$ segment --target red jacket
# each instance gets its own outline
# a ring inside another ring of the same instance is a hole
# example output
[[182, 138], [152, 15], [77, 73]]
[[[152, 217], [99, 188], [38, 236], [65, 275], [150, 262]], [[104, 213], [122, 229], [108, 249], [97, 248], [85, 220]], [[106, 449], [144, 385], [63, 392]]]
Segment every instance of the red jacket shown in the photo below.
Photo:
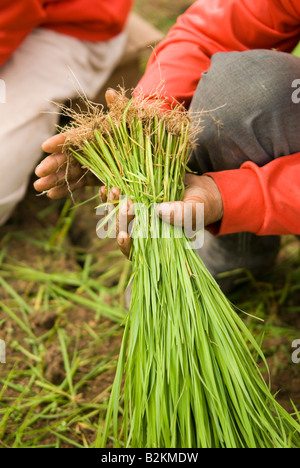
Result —
[[0, 66], [4, 64], [25, 38], [33, 29], [40, 26], [84, 40], [93, 41], [98, 41], [107, 40], [117, 35], [122, 31], [133, 2], [133, 0], [1, 0], [0, 5]]
[[[209, 68], [211, 56], [217, 52], [240, 51], [265, 48], [291, 52], [300, 40], [300, 0], [198, 0], [192, 6], [178, 21], [176, 26], [172, 28], [167, 38], [157, 48], [151, 58], [146, 73], [139, 86], [146, 95], [150, 96], [157, 89], [172, 102], [172, 97], [188, 107], [203, 72]], [[244, 231], [253, 232], [259, 235], [280, 234], [300, 234], [300, 153], [280, 158], [262, 168], [252, 163], [245, 163], [241, 169], [210, 174], [216, 182], [222, 194], [224, 205], [224, 218], [216, 233], [220, 235]], [[299, 76], [294, 78], [300, 79], [300, 64]]]

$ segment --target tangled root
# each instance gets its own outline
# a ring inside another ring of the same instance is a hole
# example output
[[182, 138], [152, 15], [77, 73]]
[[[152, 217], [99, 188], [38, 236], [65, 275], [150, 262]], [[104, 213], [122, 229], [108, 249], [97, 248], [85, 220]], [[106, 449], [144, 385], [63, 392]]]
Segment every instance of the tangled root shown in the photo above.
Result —
[[155, 117], [160, 122], [164, 122], [168, 132], [175, 135], [180, 135], [183, 127], [185, 128], [190, 125], [190, 121], [188, 113], [184, 107], [179, 104], [173, 109], [167, 109], [167, 101], [162, 99], [159, 95], [150, 98], [146, 98], [141, 95], [135, 97], [130, 100], [126, 97], [126, 93], [124, 89], [120, 89], [120, 92], [116, 94], [116, 98], [110, 106], [109, 112], [105, 111], [103, 106], [94, 104], [89, 101], [83, 102], [88, 110], [84, 113], [79, 113], [65, 106], [61, 106], [63, 115], [67, 116], [72, 120], [70, 125], [62, 129], [67, 136], [64, 149], [67, 154], [70, 148], [81, 149], [85, 142], [91, 142], [95, 141], [95, 130], [103, 134], [108, 134], [112, 132], [111, 121], [117, 126], [126, 119], [126, 122], [130, 125], [137, 120], [143, 123], [143, 128], [147, 134]]

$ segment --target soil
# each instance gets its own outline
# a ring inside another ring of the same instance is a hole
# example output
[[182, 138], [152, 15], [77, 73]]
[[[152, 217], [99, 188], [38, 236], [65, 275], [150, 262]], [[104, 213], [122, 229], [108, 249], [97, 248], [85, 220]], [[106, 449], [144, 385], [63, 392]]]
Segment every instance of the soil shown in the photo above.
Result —
[[[42, 218], [39, 213], [49, 209], [51, 203], [46, 197], [37, 197], [31, 187], [25, 199], [19, 206], [10, 222], [0, 232], [0, 253], [3, 246], [7, 249], [6, 256], [12, 263], [39, 269], [43, 258], [43, 267], [47, 272], [58, 271], [68, 274], [78, 272], [80, 265], [73, 249], [83, 249], [83, 257], [94, 249], [97, 242], [95, 234], [96, 218], [90, 205], [80, 208], [68, 236], [64, 241], [69, 248], [63, 256], [54, 252], [45, 255], [45, 249], [38, 244], [29, 241], [34, 238], [33, 232], [43, 231], [47, 240], [47, 229], [57, 223], [63, 203], [51, 204], [55, 208]], [[300, 312], [287, 312], [285, 306], [278, 310], [272, 302], [270, 311], [274, 305], [278, 325], [287, 327], [288, 332], [277, 337], [267, 335], [264, 345], [271, 373], [273, 393], [279, 391], [278, 399], [288, 410], [292, 410], [291, 398], [300, 409], [300, 364], [296, 365], [291, 362], [291, 336], [299, 331], [300, 339]], [[86, 348], [89, 341], [88, 333], [84, 333], [82, 326], [85, 322], [93, 329], [95, 325], [95, 313], [83, 307], [77, 307], [62, 313], [55, 309], [46, 313], [38, 308], [30, 319], [30, 323], [38, 337], [54, 329], [59, 322], [64, 327], [68, 336], [80, 336], [77, 349], [82, 350], [88, 349], [86, 358], [93, 356], [117, 356], [121, 341], [121, 333], [117, 333], [111, 338], [99, 344], [96, 349]], [[192, 4], [192, 0], [155, 0], [148, 2], [137, 0], [136, 5], [137, 10], [165, 32], [176, 17]], [[18, 349], [10, 346], [15, 342], [22, 343], [26, 335], [11, 319], [7, 320], [4, 326], [1, 322], [6, 315], [2, 309], [0, 316], [0, 338], [6, 340], [9, 353], [6, 369], [11, 369], [16, 362], [26, 370], [22, 355]], [[55, 385], [59, 385], [65, 378], [65, 371], [61, 353], [58, 349], [58, 343], [50, 341], [46, 348], [44, 357], [45, 377]], [[80, 397], [83, 402], [89, 402], [104, 394], [113, 381], [115, 371], [110, 370], [89, 381], [82, 389]], [[35, 284], [15, 278], [9, 281], [10, 286], [25, 299], [38, 292]], [[92, 443], [95, 437], [94, 431], [84, 425], [77, 426], [78, 434], [84, 434], [86, 441]], [[298, 306], [300, 298], [299, 294], [293, 292], [288, 302], [289, 307]], [[0, 301], [9, 300], [9, 294], [0, 286]], [[7, 389], [5, 395], [7, 399], [17, 397], [18, 393], [12, 389]], [[104, 255], [115, 248], [113, 244], [108, 244], [99, 255]], [[80, 368], [81, 375], [85, 375], [92, 369], [90, 364]], [[78, 201], [88, 198], [84, 191], [75, 196]], [[54, 439], [50, 434], [42, 443], [52, 443]], [[28, 383], [28, 377], [18, 383], [25, 388]], [[100, 266], [94, 274], [101, 274], [106, 270]], [[108, 326], [107, 321], [101, 318], [101, 325]], [[108, 280], [107, 286], [112, 286], [114, 280]], [[44, 420], [39, 420], [37, 427], [42, 426]], [[106, 297], [108, 303], [112, 299]], [[68, 443], [61, 445], [69, 447]], [[251, 290], [249, 294], [256, 293]]]
[[[5, 226], [2, 237], [2, 244], [6, 234], [18, 234], [8, 244], [7, 256], [12, 258], [16, 264], [20, 263], [33, 268], [38, 268], [43, 257], [43, 264], [47, 266], [48, 272], [54, 271], [77, 272], [79, 268], [77, 256], [72, 253], [72, 248], [80, 248], [87, 253], [92, 251], [97, 239], [95, 235], [96, 218], [93, 214], [91, 205], [80, 208], [66, 242], [68, 246], [66, 255], [62, 256], [52, 253], [46, 256], [43, 248], [29, 243], [27, 237], [35, 230], [45, 230], [47, 225], [57, 223], [59, 216], [60, 204], [47, 219], [46, 223], [39, 218], [38, 214], [45, 208], [49, 207], [49, 199], [37, 198], [31, 187], [25, 201], [20, 205], [11, 221]], [[275, 310], [270, 306], [272, 312], [278, 325], [286, 327], [287, 333], [276, 337], [269, 334], [264, 342], [264, 347], [271, 373], [273, 393], [278, 392], [278, 401], [288, 410], [292, 412], [291, 398], [299, 408], [300, 400], [300, 365], [296, 365], [291, 362], [291, 335], [288, 330], [300, 331], [300, 313], [289, 312], [283, 307]], [[83, 332], [82, 324], [88, 324], [92, 329], [97, 325], [94, 311], [81, 307], [76, 307], [61, 314], [56, 310], [45, 311], [37, 309], [30, 319], [31, 326], [38, 337], [55, 328], [58, 322], [65, 330], [68, 337], [81, 336], [77, 345], [79, 350], [87, 350], [86, 358], [94, 356], [106, 356], [111, 353], [116, 359], [121, 341], [121, 331], [111, 338], [101, 343], [95, 348], [88, 347], [89, 336]], [[57, 342], [50, 341], [46, 348], [43, 361], [45, 379], [56, 385], [60, 385], [66, 377], [62, 355]], [[0, 314], [0, 337], [6, 340], [9, 353], [7, 366], [11, 367], [16, 362], [20, 363], [19, 368], [27, 369], [21, 354], [12, 344], [16, 342], [22, 343], [26, 335], [16, 324], [13, 320], [6, 321], [5, 325], [1, 325], [1, 321], [5, 315], [3, 310]], [[114, 370], [109, 370], [87, 383], [81, 390], [80, 396], [81, 402], [89, 402], [99, 397], [108, 396], [107, 389], [113, 382]], [[29, 284], [16, 278], [9, 283], [23, 298], [37, 292], [35, 283]], [[86, 440], [92, 443], [95, 436], [95, 432], [88, 427], [77, 427], [81, 438], [83, 433]], [[287, 305], [291, 307], [299, 303], [299, 293], [290, 294]], [[79, 369], [79, 377], [85, 375], [92, 369], [91, 365], [86, 365]], [[8, 389], [5, 394], [6, 398], [15, 398], [19, 395], [12, 389]], [[7, 292], [0, 289], [0, 301], [7, 300], [9, 296]], [[107, 251], [114, 250], [114, 243], [104, 246], [103, 259]], [[42, 443], [53, 443], [55, 438], [50, 435]], [[83, 192], [76, 196], [82, 200], [88, 196]], [[25, 387], [28, 383], [28, 377], [19, 383]], [[36, 428], [41, 426], [44, 422], [38, 421]], [[253, 292], [247, 288], [247, 294], [251, 296]], [[108, 294], [106, 298], [109, 304], [111, 300]], [[105, 325], [105, 319], [101, 319], [101, 324]], [[61, 446], [70, 447], [66, 442]]]
[[[39, 215], [45, 209], [49, 209], [51, 202], [46, 197], [37, 197], [31, 185], [25, 199], [19, 206], [10, 221], [2, 228], [0, 238], [0, 252], [6, 250], [5, 262], [15, 265], [20, 265], [40, 270], [41, 264], [45, 272], [63, 272], [67, 275], [78, 272], [81, 266], [78, 258], [77, 249], [81, 249], [83, 257], [90, 252], [99, 251], [99, 260], [115, 249], [114, 242], [107, 242], [98, 248], [99, 241], [95, 233], [97, 219], [93, 212], [94, 203], [81, 208], [74, 220], [72, 228], [64, 242], [66, 248], [64, 254], [51, 250], [47, 253], [44, 245], [38, 246], [41, 240], [48, 241], [53, 228], [59, 220], [60, 212], [64, 202], [58, 203], [54, 210], [45, 218], [41, 219]], [[110, 354], [116, 361], [121, 342], [122, 329], [115, 333], [112, 338], [100, 340], [98, 344], [92, 347], [89, 334], [82, 328], [85, 323], [92, 329], [101, 328], [105, 330], [114, 325], [104, 318], [95, 320], [95, 312], [80, 306], [62, 311], [53, 308], [52, 304], [48, 312], [38, 306], [28, 320], [37, 338], [52, 330], [54, 335], [57, 327], [63, 328], [71, 344], [68, 351], [72, 357], [75, 344], [83, 359], [88, 362], [94, 357], [94, 362]], [[5, 311], [0, 306], [0, 338], [6, 341], [7, 361], [5, 367], [0, 365], [0, 377], [7, 374], [15, 365], [20, 372], [29, 369], [30, 360], [24, 362], [24, 356], [18, 349], [16, 343], [24, 345], [28, 337], [13, 319], [7, 319]], [[42, 362], [44, 378], [53, 385], [60, 385], [66, 376], [62, 354], [57, 338], [50, 338], [46, 344]], [[83, 403], [88, 403], [100, 396], [107, 397], [108, 393], [104, 393], [113, 382], [115, 370], [110, 370], [91, 380], [81, 388], [80, 398]], [[24, 300], [33, 305], [31, 298], [36, 296], [39, 286], [34, 282], [25, 281], [13, 277], [6, 281]], [[93, 370], [93, 362], [81, 366], [78, 370], [74, 383]], [[2, 404], [18, 398], [19, 392], [7, 387]], [[95, 432], [84, 428], [78, 428], [80, 437], [87, 431], [84, 438], [91, 443], [95, 440]], [[11, 300], [10, 294], [0, 286], [0, 301], [7, 303]], [[77, 202], [90, 198], [91, 193], [83, 191], [76, 194]], [[23, 388], [27, 387], [29, 379], [25, 377], [16, 382]], [[55, 443], [55, 437], [51, 435], [43, 440], [43, 444]], [[95, 277], [105, 271], [105, 262], [102, 268], [101, 263], [95, 271]], [[48, 422], [38, 421], [34, 428], [37, 429]], [[107, 278], [107, 286], [113, 286], [115, 280]], [[108, 295], [104, 299], [109, 304], [112, 298]], [[63, 443], [60, 447], [71, 447], [68, 443]], [[37, 394], [41, 390], [34, 387], [33, 391]], [[36, 408], [38, 413], [42, 408]], [[76, 440], [76, 433], [72, 438]]]

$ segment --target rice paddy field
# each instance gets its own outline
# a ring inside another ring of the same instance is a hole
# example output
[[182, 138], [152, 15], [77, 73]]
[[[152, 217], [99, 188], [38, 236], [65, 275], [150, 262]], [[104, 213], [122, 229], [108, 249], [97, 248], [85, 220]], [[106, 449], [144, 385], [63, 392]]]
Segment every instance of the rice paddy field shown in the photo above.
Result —
[[[51, 202], [47, 198], [37, 197], [31, 186], [26, 197], [10, 221], [0, 232], [0, 339], [6, 341], [7, 363], [0, 365], [0, 447], [5, 448], [90, 448], [99, 446], [123, 332], [121, 324], [125, 317], [124, 298], [126, 285], [131, 274], [131, 265], [116, 248], [114, 241], [97, 239], [96, 231], [95, 201], [82, 204], [95, 194], [89, 188], [75, 194], [76, 208], [71, 201]], [[278, 400], [288, 411], [293, 411], [290, 399], [300, 410], [300, 365], [292, 363], [292, 342], [300, 337], [300, 261], [299, 242], [293, 237], [282, 238], [282, 250], [274, 271], [256, 279], [247, 271], [243, 272], [243, 278], [238, 280], [238, 288], [229, 298], [242, 310], [255, 316], [241, 315], [249, 328], [262, 346], [270, 367], [273, 393], [279, 392]], [[192, 2], [179, 0], [155, 0], [151, 2], [136, 0], [136, 10], [165, 33], [175, 20]], [[112, 443], [109, 436], [108, 447]]]

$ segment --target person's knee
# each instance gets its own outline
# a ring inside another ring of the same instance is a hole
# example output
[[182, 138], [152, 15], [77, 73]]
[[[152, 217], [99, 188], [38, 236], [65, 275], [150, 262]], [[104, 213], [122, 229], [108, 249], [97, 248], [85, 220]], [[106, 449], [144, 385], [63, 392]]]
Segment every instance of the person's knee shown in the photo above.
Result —
[[[219, 53], [213, 56], [210, 69], [202, 75], [191, 105], [191, 116], [195, 126], [199, 126], [197, 141], [202, 157], [210, 159], [209, 163], [204, 165], [204, 170], [219, 170], [238, 167], [246, 160], [250, 159], [261, 165], [265, 164], [275, 157], [283, 155], [285, 151], [297, 149], [297, 144], [294, 131], [281, 132], [287, 124], [290, 129], [298, 125], [300, 114], [300, 106], [292, 110], [292, 82], [300, 71], [299, 59], [289, 54], [266, 50], [255, 50], [243, 52]], [[234, 156], [231, 161], [224, 161], [219, 168], [219, 161], [214, 165], [212, 161], [213, 155], [220, 152], [220, 148]], [[287, 138], [281, 138], [281, 134]]]
[[[212, 58], [210, 69], [203, 75], [199, 85], [199, 94], [202, 90], [202, 96], [209, 107], [210, 103], [208, 100], [228, 102], [236, 102], [242, 93], [245, 101], [253, 102], [256, 98], [262, 98], [262, 102], [256, 104], [268, 106], [279, 98], [281, 103], [286, 96], [290, 102], [292, 93], [291, 90], [292, 83], [299, 74], [300, 70], [299, 59], [289, 54], [268, 50], [252, 50], [244, 52], [232, 52], [215, 54]], [[203, 95], [203, 88], [207, 92]]]
[[9, 187], [6, 187], [6, 191], [0, 190], [0, 227], [5, 224], [12, 214], [15, 208], [18, 204], [23, 198], [26, 192], [27, 186], [27, 179], [22, 185], [18, 187], [18, 189], [13, 192], [9, 191]]
[[245, 115], [254, 108], [267, 113], [286, 105], [290, 105], [292, 98], [291, 86], [296, 74], [300, 72], [299, 59], [288, 54], [266, 50], [254, 50], [245, 52], [218, 53], [213, 56], [210, 69], [204, 73], [200, 82], [192, 103], [192, 111], [201, 111], [208, 112], [218, 120], [218, 116], [226, 117], [226, 122], [231, 121], [237, 125], [242, 123], [241, 115]]

